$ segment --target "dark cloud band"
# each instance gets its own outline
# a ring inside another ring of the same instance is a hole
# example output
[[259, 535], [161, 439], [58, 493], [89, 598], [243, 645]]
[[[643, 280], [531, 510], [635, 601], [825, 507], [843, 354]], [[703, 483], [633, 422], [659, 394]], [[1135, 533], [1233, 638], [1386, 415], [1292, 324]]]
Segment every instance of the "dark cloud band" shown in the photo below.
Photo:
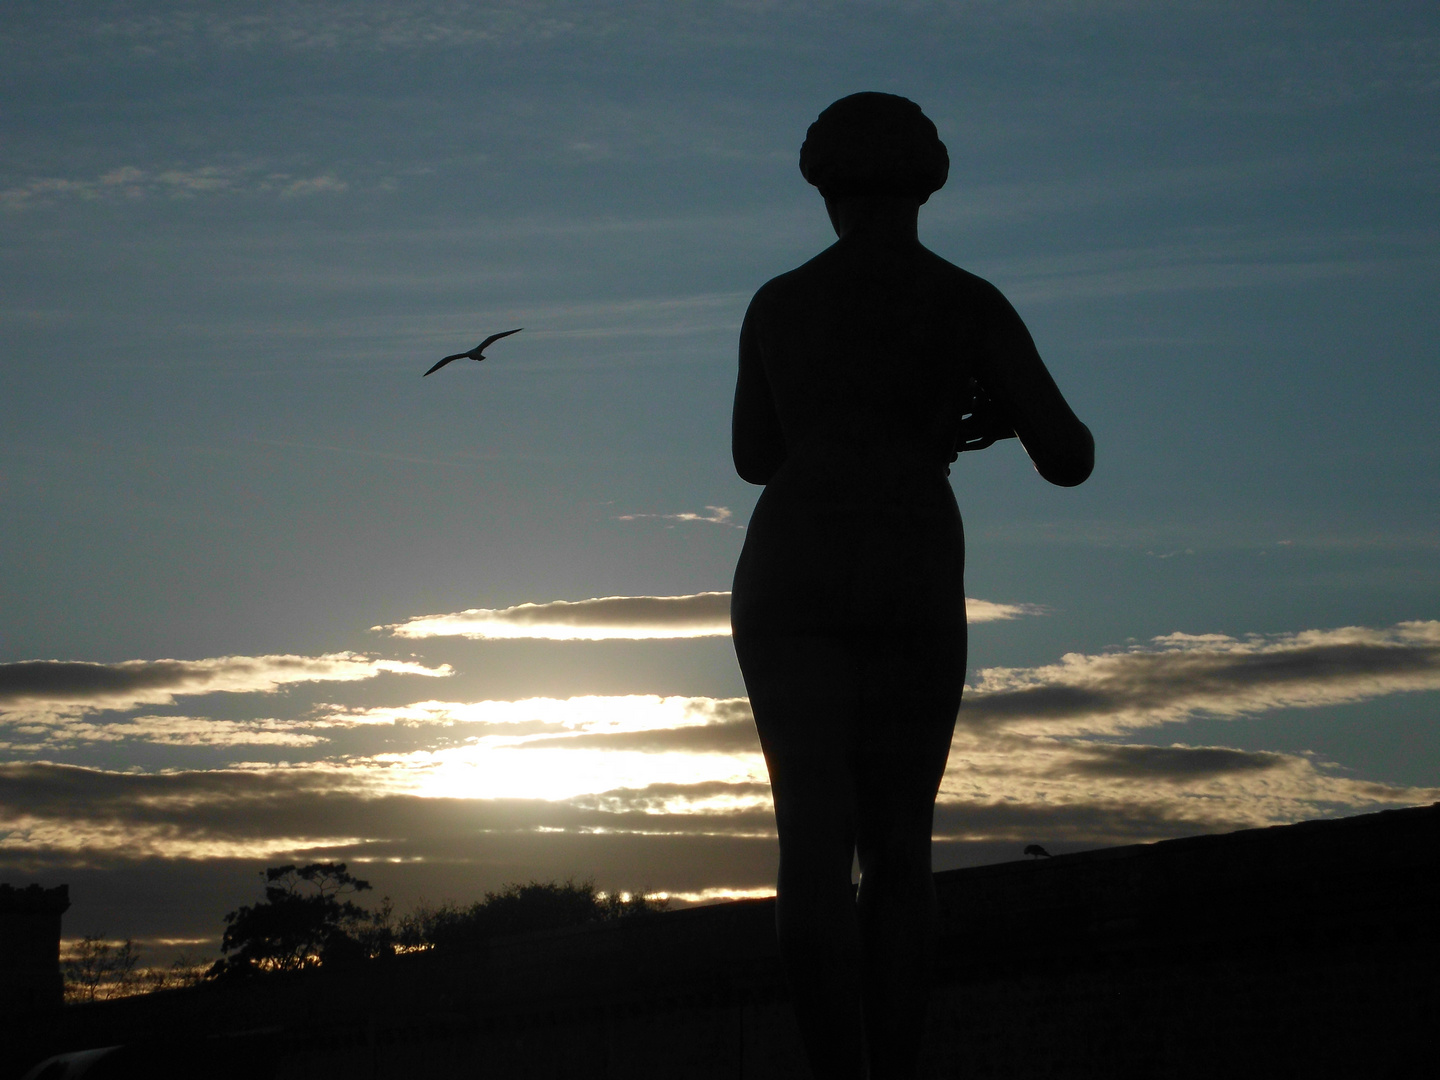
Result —
[[1406, 622], [1384, 630], [1354, 627], [1239, 639], [1221, 635], [1169, 635], [1128, 651], [1097, 655], [1070, 654], [1059, 664], [1030, 669], [988, 669], [977, 672], [977, 685], [967, 693], [960, 715], [963, 724], [980, 727], [1006, 727], [1059, 734], [1108, 733], [1178, 721], [1197, 715], [1233, 717], [1284, 707], [1312, 707], [1358, 701], [1394, 693], [1440, 689], [1440, 621]]
[[0, 710], [22, 706], [71, 706], [118, 709], [144, 704], [169, 704], [179, 695], [219, 692], [269, 692], [285, 685], [304, 682], [365, 680], [386, 672], [444, 677], [453, 673], [447, 664], [432, 668], [418, 663], [379, 659], [347, 652], [310, 656], [287, 655], [235, 656], [188, 661], [170, 659], [125, 661], [114, 663], [44, 660], [0, 664]]

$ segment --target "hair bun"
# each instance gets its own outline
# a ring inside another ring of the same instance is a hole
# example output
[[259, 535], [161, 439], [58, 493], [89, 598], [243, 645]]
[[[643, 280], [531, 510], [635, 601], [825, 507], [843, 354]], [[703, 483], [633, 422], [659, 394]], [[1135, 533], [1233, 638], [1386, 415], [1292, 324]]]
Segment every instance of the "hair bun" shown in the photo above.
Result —
[[948, 153], [934, 125], [915, 102], [896, 95], [874, 92], [863, 92], [844, 97], [826, 108], [809, 128], [800, 152], [800, 172], [824, 197], [871, 196], [900, 196], [917, 198], [922, 204], [947, 181], [949, 165]]

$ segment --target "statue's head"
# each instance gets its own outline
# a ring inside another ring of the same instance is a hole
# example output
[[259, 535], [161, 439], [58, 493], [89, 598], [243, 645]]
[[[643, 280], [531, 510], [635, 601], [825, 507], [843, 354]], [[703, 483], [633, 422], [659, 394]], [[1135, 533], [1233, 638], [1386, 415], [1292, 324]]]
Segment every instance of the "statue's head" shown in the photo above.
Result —
[[826, 199], [862, 196], [912, 197], [922, 204], [947, 181], [949, 157], [934, 125], [915, 103], [901, 96], [875, 92], [862, 92], [842, 98], [825, 109], [809, 129], [800, 153], [800, 172]]

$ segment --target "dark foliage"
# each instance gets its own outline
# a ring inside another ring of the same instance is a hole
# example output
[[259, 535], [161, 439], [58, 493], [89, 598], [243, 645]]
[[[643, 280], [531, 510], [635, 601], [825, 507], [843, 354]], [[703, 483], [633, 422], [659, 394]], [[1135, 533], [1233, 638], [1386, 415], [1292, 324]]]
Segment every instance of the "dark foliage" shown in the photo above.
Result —
[[233, 976], [266, 972], [290, 972], [329, 963], [367, 958], [373, 948], [390, 948], [387, 942], [376, 940], [389, 934], [374, 934], [377, 923], [389, 917], [388, 901], [377, 916], [342, 897], [372, 888], [369, 883], [350, 875], [345, 863], [316, 863], [297, 868], [291, 865], [267, 869], [263, 875], [266, 881], [265, 900], [227, 914], [221, 949], [227, 955], [210, 970], [213, 975]]
[[294, 972], [323, 965], [338, 966], [406, 951], [471, 949], [492, 937], [585, 925], [663, 911], [669, 903], [638, 894], [598, 894], [592, 881], [510, 884], [465, 908], [451, 903], [433, 907], [422, 903], [415, 911], [397, 919], [388, 898], [372, 913], [345, 897], [371, 888], [370, 884], [349, 874], [345, 863], [273, 867], [264, 871], [266, 900], [228, 913], [221, 947], [226, 956], [210, 969], [209, 975], [230, 977], [268, 972]]
[[597, 894], [593, 881], [577, 883], [572, 880], [561, 882], [509, 884], [497, 892], [487, 892], [484, 899], [464, 908], [449, 903], [435, 908], [423, 905], [400, 921], [396, 943], [406, 949], [452, 949], [473, 947], [492, 937], [586, 925], [664, 911], [669, 901], [645, 898], [642, 894]]

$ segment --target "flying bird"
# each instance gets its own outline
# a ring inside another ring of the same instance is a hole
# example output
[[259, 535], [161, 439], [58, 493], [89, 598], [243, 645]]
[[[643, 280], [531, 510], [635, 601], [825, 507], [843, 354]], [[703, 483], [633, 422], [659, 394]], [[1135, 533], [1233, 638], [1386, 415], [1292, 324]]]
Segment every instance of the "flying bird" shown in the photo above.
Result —
[[517, 329], [491, 335], [485, 339], [471, 351], [446, 356], [423, 374], [427, 376], [443, 367], [452, 361], [464, 358], [474, 359], [478, 362], [484, 360], [483, 350], [490, 346], [493, 342], [518, 332], [524, 328]]

